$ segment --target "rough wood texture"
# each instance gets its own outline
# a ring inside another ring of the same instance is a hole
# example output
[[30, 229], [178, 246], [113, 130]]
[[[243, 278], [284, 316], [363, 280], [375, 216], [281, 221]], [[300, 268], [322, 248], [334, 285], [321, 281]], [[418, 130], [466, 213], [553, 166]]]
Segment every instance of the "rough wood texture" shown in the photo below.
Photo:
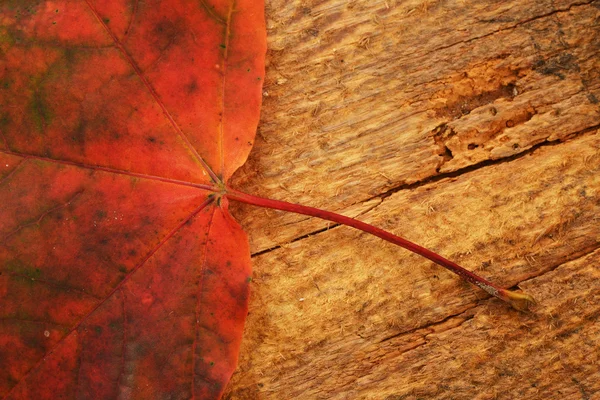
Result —
[[262, 121], [251, 161], [236, 175], [234, 186], [255, 194], [321, 207], [361, 218], [432, 249], [502, 285], [522, 287], [540, 302], [532, 314], [517, 313], [429, 262], [362, 233], [299, 216], [241, 206], [234, 210], [250, 234], [254, 258], [253, 294], [240, 363], [226, 397], [230, 399], [501, 399], [596, 398], [600, 392], [600, 99], [600, 1], [411, 1], [269, 0], [267, 6], [269, 52]]

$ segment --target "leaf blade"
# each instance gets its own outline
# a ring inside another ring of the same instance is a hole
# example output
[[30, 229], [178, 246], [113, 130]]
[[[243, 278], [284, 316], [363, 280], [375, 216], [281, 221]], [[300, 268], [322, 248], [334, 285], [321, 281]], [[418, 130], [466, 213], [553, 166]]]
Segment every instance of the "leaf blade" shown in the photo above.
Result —
[[[246, 235], [227, 212], [226, 200], [216, 200], [217, 182], [228, 178], [246, 158], [254, 138], [260, 104], [266, 38], [261, 2], [215, 2], [215, 14], [207, 13], [208, 2], [171, 1], [143, 2], [3, 2], [0, 13], [6, 23], [0, 31], [0, 58], [7, 67], [0, 71], [2, 85], [0, 119], [0, 161], [7, 167], [0, 169], [0, 198], [6, 205], [0, 212], [0, 301], [4, 307], [0, 319], [0, 395], [4, 398], [113, 398], [121, 395], [133, 398], [164, 398], [178, 392], [182, 397], [219, 398], [235, 366], [247, 307], [250, 261]], [[233, 52], [220, 47], [224, 33], [213, 35], [214, 15], [223, 9], [230, 10], [233, 33], [229, 42]], [[215, 69], [209, 60], [226, 61], [224, 55], [229, 53], [228, 68]], [[199, 86], [196, 78], [203, 73], [207, 85]], [[165, 310], [174, 311], [180, 318], [171, 317]]]

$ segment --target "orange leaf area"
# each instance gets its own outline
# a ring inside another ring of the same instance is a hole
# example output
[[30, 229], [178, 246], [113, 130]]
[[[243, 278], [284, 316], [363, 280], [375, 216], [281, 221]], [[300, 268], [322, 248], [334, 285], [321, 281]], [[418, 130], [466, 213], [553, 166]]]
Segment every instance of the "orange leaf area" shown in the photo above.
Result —
[[0, 6], [0, 309], [0, 397], [4, 399], [219, 398], [236, 365], [247, 307], [250, 273], [250, 256], [246, 235], [228, 212], [227, 200], [221, 197], [225, 183], [246, 159], [252, 145], [259, 115], [266, 43], [262, 2], [253, 0], [227, 1], [189, 0], [49, 1], [4, 1]]

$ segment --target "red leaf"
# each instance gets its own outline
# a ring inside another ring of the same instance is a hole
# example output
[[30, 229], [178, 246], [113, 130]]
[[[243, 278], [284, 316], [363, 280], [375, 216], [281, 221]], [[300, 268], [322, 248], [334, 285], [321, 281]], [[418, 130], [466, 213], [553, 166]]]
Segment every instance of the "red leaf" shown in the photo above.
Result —
[[0, 396], [5, 399], [108, 398], [219, 398], [235, 366], [247, 307], [250, 261], [246, 236], [227, 211], [227, 200], [221, 197], [226, 180], [244, 162], [250, 150], [258, 120], [266, 43], [262, 2], [253, 0], [75, 1], [8, 1], [0, 5], [0, 296]]

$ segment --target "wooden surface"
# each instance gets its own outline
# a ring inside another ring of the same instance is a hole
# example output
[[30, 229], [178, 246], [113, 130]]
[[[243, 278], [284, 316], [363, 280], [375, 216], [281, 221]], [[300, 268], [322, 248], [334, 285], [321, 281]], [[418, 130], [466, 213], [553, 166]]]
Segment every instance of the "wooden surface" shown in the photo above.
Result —
[[266, 8], [269, 40], [262, 120], [251, 159], [236, 175], [232, 186], [256, 194], [324, 208], [354, 216], [422, 244], [502, 285], [524, 289], [540, 302], [531, 314], [518, 313], [428, 261], [362, 233], [300, 216], [236, 205], [233, 211], [249, 232], [254, 259], [253, 293], [239, 366], [225, 398], [231, 399], [600, 399], [600, 1], [415, 1], [268, 0]]

